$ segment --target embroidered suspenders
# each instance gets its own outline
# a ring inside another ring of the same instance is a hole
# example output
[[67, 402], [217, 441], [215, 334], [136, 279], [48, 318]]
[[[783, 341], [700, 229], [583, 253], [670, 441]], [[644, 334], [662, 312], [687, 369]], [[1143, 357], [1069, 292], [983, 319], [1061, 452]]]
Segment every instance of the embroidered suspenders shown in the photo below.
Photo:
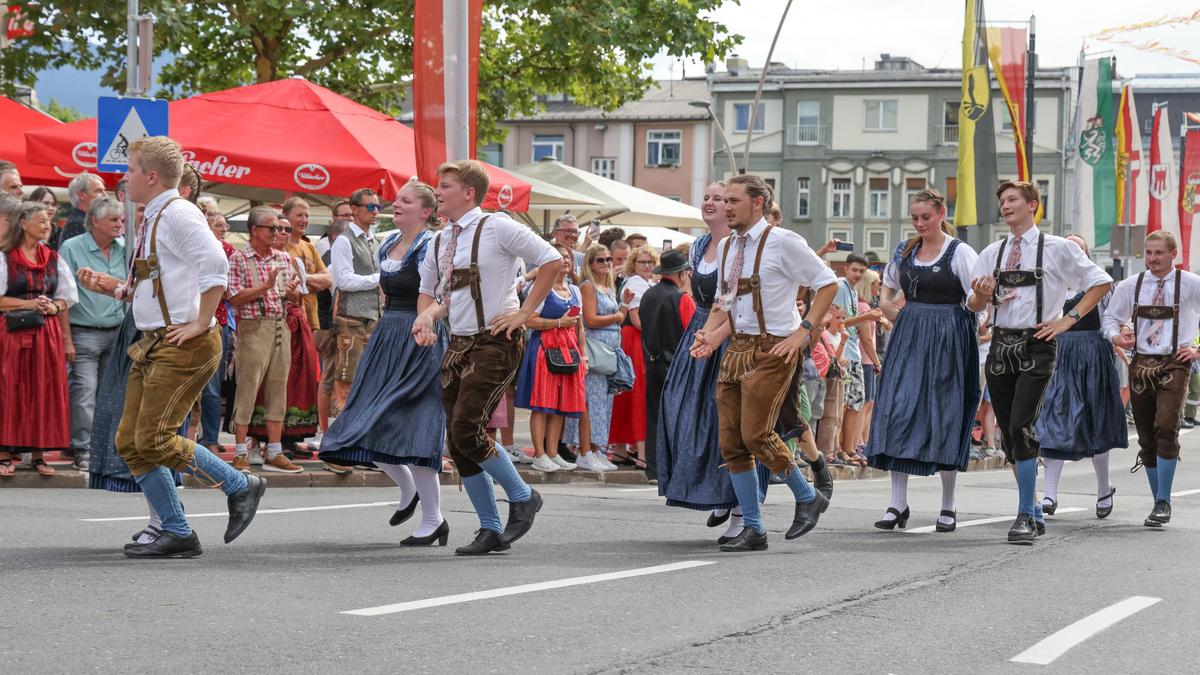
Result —
[[[452, 269], [449, 286], [449, 290], [454, 291], [469, 287], [474, 302], [479, 330], [485, 329], [485, 319], [481, 288], [481, 278], [478, 263], [478, 257], [481, 234], [483, 227], [490, 216], [484, 215], [476, 226], [476, 231], [473, 238], [470, 263], [468, 269]], [[441, 235], [434, 240], [435, 260], [440, 259], [440, 243]]]
[[150, 279], [153, 285], [153, 294], [157, 299], [164, 322], [164, 327], [171, 327], [171, 320], [161, 278], [161, 270], [157, 256], [157, 230], [159, 222], [166, 210], [172, 202], [184, 199], [180, 197], [176, 197], [169, 200], [160, 210], [153, 221], [149, 235], [149, 252], [147, 258], [135, 258], [133, 261], [135, 278], [139, 281]]
[[[752, 294], [753, 308], [756, 314], [761, 336], [767, 335], [765, 316], [761, 293], [761, 281], [759, 273], [766, 242], [769, 235], [774, 226], [769, 224], [763, 233], [757, 248], [753, 272], [751, 276], [738, 279], [736, 296], [741, 296], [748, 293]], [[721, 261], [721, 270], [723, 275], [730, 246], [734, 237], [727, 238]], [[737, 332], [733, 311], [728, 315], [733, 334]], [[728, 286], [731, 280], [726, 279], [723, 292], [728, 292]]]
[[1035, 270], [1016, 270], [1002, 271], [1001, 266], [1007, 241], [1007, 236], [1003, 242], [997, 254], [993, 277], [997, 283], [997, 288], [992, 299], [993, 305], [999, 307], [999, 290], [1001, 286], [1016, 287], [1036, 286], [1036, 325], [1043, 322], [1043, 278], [1044, 274], [1043, 265], [1044, 233], [1039, 233], [1037, 242], [1036, 265]]
[[1172, 320], [1172, 331], [1171, 354], [1178, 348], [1178, 343], [1180, 308], [1181, 272], [1176, 270], [1175, 275], [1173, 305], [1168, 307], [1164, 305], [1140, 305], [1140, 294], [1145, 272], [1139, 274], [1135, 285], [1133, 311], [1131, 317], [1134, 334], [1134, 354], [1137, 355], [1138, 319], [1142, 318], [1152, 320]]

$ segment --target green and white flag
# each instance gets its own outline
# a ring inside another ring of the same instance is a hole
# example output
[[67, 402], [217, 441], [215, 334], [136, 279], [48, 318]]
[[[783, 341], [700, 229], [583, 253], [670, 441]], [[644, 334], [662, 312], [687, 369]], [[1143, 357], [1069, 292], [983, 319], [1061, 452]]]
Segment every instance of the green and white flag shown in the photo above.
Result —
[[1072, 225], [1094, 247], [1108, 247], [1118, 218], [1115, 140], [1115, 115], [1113, 99], [1113, 64], [1111, 58], [1086, 60], [1081, 70], [1074, 130], [1077, 135], [1074, 161], [1075, 181], [1072, 206]]

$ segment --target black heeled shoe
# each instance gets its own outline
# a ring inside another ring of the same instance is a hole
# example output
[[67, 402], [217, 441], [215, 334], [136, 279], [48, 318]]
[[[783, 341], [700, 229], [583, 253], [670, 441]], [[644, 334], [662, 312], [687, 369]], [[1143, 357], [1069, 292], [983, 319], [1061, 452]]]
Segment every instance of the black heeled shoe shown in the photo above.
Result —
[[[1117, 489], [1113, 486], [1107, 496], [1097, 499], [1096, 514], [1097, 519], [1105, 519], [1112, 513], [1115, 503], [1114, 496]], [[1105, 500], [1109, 500], [1109, 505], [1103, 508], [1099, 503]]]
[[447, 521], [443, 520], [436, 530], [428, 536], [420, 537], [412, 535], [402, 540], [400, 544], [406, 546], [430, 546], [436, 540], [439, 546], [446, 546], [450, 530]]
[[884, 530], [892, 530], [896, 528], [905, 529], [908, 520], [911, 514], [909, 506], [902, 513], [893, 507], [889, 507], [884, 514], [894, 514], [897, 518], [889, 520], [885, 518], [874, 523], [874, 527]]
[[[939, 515], [939, 519], [935, 525], [935, 531], [948, 533], [956, 530], [957, 523], [956, 520], [956, 511], [952, 510], [942, 510]], [[952, 519], [951, 524], [943, 524], [940, 517], [947, 517]]]
[[717, 527], [727, 522], [730, 516], [732, 509], [724, 509], [724, 514], [720, 516], [716, 515], [715, 511], [710, 511], [706, 523], [707, 527]]
[[414, 497], [408, 505], [402, 509], [397, 509], [392, 515], [389, 521], [389, 525], [395, 527], [411, 518], [415, 512], [419, 499], [419, 494], [414, 494]]
[[1042, 510], [1045, 516], [1051, 516], [1055, 514], [1058, 505], [1056, 500], [1046, 497], [1048, 498], [1043, 498], [1042, 505]]

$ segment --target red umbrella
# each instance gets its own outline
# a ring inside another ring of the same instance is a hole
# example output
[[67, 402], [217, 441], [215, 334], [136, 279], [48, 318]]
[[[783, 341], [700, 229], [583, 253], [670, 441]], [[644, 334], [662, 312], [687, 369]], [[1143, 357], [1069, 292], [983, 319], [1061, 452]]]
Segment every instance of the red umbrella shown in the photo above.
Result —
[[41, 112], [0, 95], [0, 117], [4, 122], [0, 127], [0, 159], [10, 161], [17, 165], [24, 183], [31, 185], [65, 186], [74, 173], [60, 174], [51, 166], [30, 163], [27, 158], [25, 132], [36, 129], [63, 126], [60, 121]]
[[[302, 193], [346, 196], [358, 188], [371, 187], [386, 201], [394, 199], [400, 189], [416, 172], [414, 131], [390, 117], [302, 79], [287, 79], [201, 95], [169, 103], [171, 136], [183, 146], [186, 160], [209, 182]], [[92, 119], [26, 133], [28, 155], [71, 173], [96, 167], [96, 119]], [[488, 166], [492, 184], [484, 204], [485, 208], [527, 211], [531, 187], [500, 169]]]

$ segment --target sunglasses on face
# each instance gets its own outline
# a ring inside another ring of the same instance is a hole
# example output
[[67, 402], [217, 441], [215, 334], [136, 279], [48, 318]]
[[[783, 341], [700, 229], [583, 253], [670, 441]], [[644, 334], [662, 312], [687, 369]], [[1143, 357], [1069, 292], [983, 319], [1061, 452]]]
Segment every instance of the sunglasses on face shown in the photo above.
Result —
[[593, 260], [594, 263], [599, 264], [607, 264], [611, 263], [613, 259], [610, 257], [598, 257]]
[[379, 204], [364, 204], [360, 205], [356, 205], [356, 207], [361, 208], [365, 208], [370, 212], [374, 213], [378, 212], [381, 208]]
[[284, 227], [279, 229], [284, 232], [291, 233], [294, 231], [294, 227]]
[[261, 225], [257, 225], [253, 227], [267, 229], [277, 233], [286, 230], [281, 226], [273, 226]]
[[638, 260], [637, 259], [636, 264], [647, 265], [651, 265], [655, 264], [653, 260]]

